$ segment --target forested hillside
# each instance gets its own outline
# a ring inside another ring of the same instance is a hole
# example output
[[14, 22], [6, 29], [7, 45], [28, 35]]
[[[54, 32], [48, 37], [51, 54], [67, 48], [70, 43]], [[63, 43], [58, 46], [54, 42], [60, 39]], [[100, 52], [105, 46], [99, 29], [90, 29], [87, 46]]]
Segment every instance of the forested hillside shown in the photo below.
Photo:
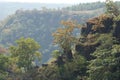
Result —
[[65, 10], [80, 11], [93, 10], [103, 8], [105, 9], [105, 3], [101, 2], [95, 2], [91, 3], [80, 3], [80, 4], [67, 7], [63, 8]]
[[[85, 11], [90, 10], [103, 9], [105, 10], [105, 3], [103, 2], [94, 2], [92, 3], [81, 3], [77, 5], [69, 6], [62, 9], [64, 10], [77, 11]], [[120, 6], [120, 2], [118, 1], [116, 1], [115, 4], [119, 7]]]
[[[86, 20], [93, 17], [103, 13], [105, 12], [105, 4], [101, 2], [97, 2], [93, 3], [85, 3], [77, 5], [73, 5], [75, 6], [59, 9], [48, 9], [44, 7], [42, 10], [33, 9], [34, 10], [29, 10], [18, 9], [14, 14], [10, 15], [2, 21], [0, 23], [0, 44], [5, 47], [9, 47], [11, 45], [15, 44], [14, 42], [18, 39], [22, 37], [26, 37], [25, 38], [29, 37], [34, 39], [41, 44], [41, 51], [43, 55], [43, 61], [41, 62], [46, 62], [50, 57], [53, 50], [56, 49], [56, 46], [53, 46], [53, 40], [52, 33], [58, 28], [62, 26], [61, 23], [62, 19], [63, 21], [70, 20], [68, 21], [73, 20], [77, 21], [77, 23], [82, 24], [86, 22]], [[27, 7], [26, 8], [32, 9], [33, 8]], [[117, 4], [119, 5], [119, 1]], [[38, 5], [39, 4], [35, 5], [38, 6]], [[23, 3], [22, 5], [24, 5]], [[18, 6], [20, 6], [19, 4]]]
[[0, 23], [0, 44], [6, 47], [7, 47], [13, 44], [14, 42], [15, 41], [21, 37], [25, 37], [25, 38], [29, 37], [34, 39], [41, 44], [41, 51], [43, 55], [43, 62], [44, 62], [50, 58], [50, 55], [53, 49], [55, 49], [53, 45], [53, 41], [52, 34], [57, 28], [62, 26], [61, 23], [62, 19], [63, 21], [70, 20], [74, 20], [78, 22], [76, 23], [84, 23], [87, 19], [100, 14], [104, 12], [100, 10], [96, 10], [82, 11], [73, 11], [55, 10], [46, 9], [40, 10], [20, 10], [22, 9], [15, 11], [15, 14], [9, 16], [4, 20]]
[[0, 11], [3, 11], [0, 13], [1, 17], [0, 15], [0, 20], [4, 20], [2, 19], [7, 18], [5, 17], [11, 14], [14, 14], [16, 10], [20, 9], [29, 10], [36, 9], [41, 10], [43, 8], [53, 9], [57, 9], [65, 7], [72, 6], [68, 4], [52, 4], [38, 3], [25, 3], [11, 2], [0, 2]]
[[[16, 10], [20, 9], [29, 10], [36, 9], [40, 10], [44, 8], [56, 10], [54, 9], [57, 9], [69, 10], [72, 11], [70, 10], [75, 11], [82, 11], [93, 10], [97, 10], [95, 9], [101, 10], [99, 9], [104, 10], [105, 8], [105, 4], [102, 2], [87, 3], [80, 3], [76, 5], [66, 4], [52, 4], [38, 3], [24, 3], [10, 2], [0, 2], [0, 11], [3, 11], [0, 13], [1, 17], [0, 15], [0, 20], [4, 20], [2, 19], [7, 18], [5, 17], [11, 14], [14, 14]], [[117, 5], [120, 6], [120, 2], [116, 2]]]
[[[51, 11], [46, 10], [38, 11], [39, 10], [25, 11], [19, 10], [14, 14], [10, 16], [2, 22], [1, 21], [0, 34], [0, 39], [1, 43], [0, 52], [0, 80], [119, 80], [120, 78], [120, 22], [120, 10], [112, 0], [106, 0], [105, 4], [106, 6], [105, 10], [106, 9], [105, 13], [98, 15], [94, 12], [94, 16], [87, 13], [81, 13], [69, 11]], [[46, 58], [50, 53], [52, 56], [50, 60], [41, 64], [41, 58]], [[53, 48], [52, 42], [53, 42], [53, 44], [58, 46], [57, 50]], [[83, 15], [89, 15], [84, 18], [83, 19]], [[93, 17], [91, 18], [86, 20], [86, 18], [90, 18], [88, 17]], [[53, 39], [49, 36], [53, 35]], [[84, 23], [80, 21], [81, 20], [85, 21]], [[49, 51], [50, 47], [51, 49], [52, 52]], [[43, 53], [46, 54], [42, 57]], [[4, 48], [2, 47], [7, 47], [9, 48]], [[56, 22], [59, 21], [61, 22]]]

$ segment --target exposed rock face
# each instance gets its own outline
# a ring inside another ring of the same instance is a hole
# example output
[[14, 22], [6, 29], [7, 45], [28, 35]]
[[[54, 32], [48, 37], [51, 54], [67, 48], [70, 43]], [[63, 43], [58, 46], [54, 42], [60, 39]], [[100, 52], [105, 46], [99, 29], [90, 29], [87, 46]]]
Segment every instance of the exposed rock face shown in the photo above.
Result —
[[82, 28], [82, 32], [80, 32], [84, 35], [88, 35], [90, 33], [94, 34], [95, 33], [106, 33], [110, 32], [113, 27], [112, 28], [113, 22], [113, 18], [114, 17], [110, 16], [101, 15], [101, 16], [90, 19], [86, 22], [86, 24], [87, 26]]
[[65, 55], [62, 56], [65, 56], [67, 60], [69, 60], [73, 59], [72, 51], [70, 50], [66, 51], [64, 51]]
[[94, 58], [94, 56], [93, 58], [90, 54], [94, 52], [96, 50], [96, 46], [97, 47], [101, 44], [97, 43], [99, 44], [91, 45], [85, 45], [87, 46], [83, 45], [76, 45], [75, 48], [77, 52], [81, 52], [79, 53], [86, 58], [88, 60], [90, 60]]
[[86, 27], [82, 28], [81, 33], [83, 35], [87, 35], [91, 32], [93, 31], [91, 29], [93, 24], [91, 23], [85, 23], [88, 25]]
[[[92, 54], [96, 49], [97, 46], [98, 48], [101, 44], [101, 42], [99, 42], [99, 36], [97, 35], [106, 34], [113, 32], [114, 37], [115, 37], [120, 40], [120, 21], [118, 21], [114, 22], [116, 21], [112, 18], [115, 18], [111, 15], [101, 15], [101, 16], [90, 19], [86, 22], [86, 26], [82, 27], [81, 32], [81, 38], [79, 39], [79, 43], [75, 46], [75, 50], [82, 55], [88, 60], [90, 60], [94, 58], [94, 57], [91, 56], [91, 52]], [[59, 56], [56, 62], [59, 65], [64, 64], [64, 63], [66, 59], [70, 59], [71, 60], [73, 58], [71, 50], [69, 51], [67, 51], [63, 52], [67, 54]], [[116, 26], [112, 26], [115, 24], [116, 24]]]
[[58, 66], [60, 66], [64, 64], [63, 57], [61, 56], [59, 56], [55, 62]]
[[117, 20], [115, 29], [113, 35], [113, 36], [117, 38], [119, 41], [120, 43], [120, 21], [118, 21]]
[[102, 21], [103, 26], [104, 24], [104, 29], [102, 30], [103, 32], [101, 33], [106, 33], [110, 32], [113, 28], [113, 23], [114, 25], [113, 18], [111, 17], [110, 17], [106, 18], [106, 19]]
[[[93, 58], [90, 54], [94, 52], [96, 49], [96, 47], [100, 46], [100, 43], [95, 40], [97, 39], [92, 39], [92, 41], [89, 39], [91, 39], [90, 36], [94, 36], [96, 33], [101, 34], [103, 34], [111, 32], [113, 29], [114, 19], [113, 21], [113, 16], [107, 15], [101, 15], [101, 16], [90, 19], [86, 22], [86, 26], [81, 28], [83, 29], [82, 30], [81, 35], [84, 36], [84, 39], [81, 39], [83, 40], [79, 42], [81, 43], [77, 45], [76, 45], [75, 49], [88, 60], [94, 59]], [[114, 34], [115, 36], [120, 38], [120, 33], [119, 35], [120, 31], [119, 32], [120, 28], [119, 25], [120, 27], [120, 21], [118, 24], [117, 22], [117, 27], [115, 28], [115, 32]], [[98, 35], [97, 38], [99, 37]], [[82, 41], [84, 40], [85, 40], [86, 41]]]
[[73, 59], [73, 55], [71, 50], [67, 50], [69, 51], [64, 51], [65, 54], [63, 54], [60, 56], [58, 56], [56, 61], [55, 62], [58, 66], [62, 65], [67, 61], [71, 61]]

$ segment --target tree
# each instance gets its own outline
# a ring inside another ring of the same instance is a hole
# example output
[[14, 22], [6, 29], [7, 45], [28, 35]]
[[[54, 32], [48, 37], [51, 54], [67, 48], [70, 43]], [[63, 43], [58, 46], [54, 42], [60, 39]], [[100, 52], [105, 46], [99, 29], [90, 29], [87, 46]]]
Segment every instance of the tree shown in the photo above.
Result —
[[41, 56], [39, 51], [38, 51], [40, 47], [40, 45], [32, 39], [30, 38], [25, 38], [27, 39], [23, 38], [21, 38], [15, 42], [18, 44], [16, 46], [12, 46], [10, 47], [11, 57], [12, 58], [16, 59], [16, 64], [20, 69], [24, 69], [25, 72], [33, 68], [35, 66], [32, 64], [36, 62], [34, 61], [38, 59], [39, 61], [41, 57]]
[[92, 55], [96, 58], [92, 60], [91, 59], [89, 66], [88, 65], [89, 71], [88, 69], [89, 76], [89, 80], [119, 80], [120, 76], [120, 63], [119, 65], [120, 59], [120, 45], [114, 44], [115, 42], [113, 38], [112, 38], [108, 35], [109, 36], [104, 36], [104, 40], [102, 37], [103, 42], [102, 40], [102, 45], [98, 47], [94, 53]]
[[74, 21], [62, 21], [61, 24], [65, 27], [57, 29], [57, 30], [54, 34], [53, 32], [54, 42], [55, 44], [59, 45], [59, 46], [63, 52], [64, 53], [68, 56], [66, 57], [70, 59], [71, 58], [70, 55], [71, 55], [71, 51], [72, 45], [76, 42], [76, 38], [75, 37], [73, 34], [73, 32], [75, 28], [80, 28], [80, 25], [76, 24], [76, 22]]
[[118, 16], [119, 15], [119, 11], [118, 7], [114, 4], [113, 0], [106, 0], [106, 5], [107, 13], [109, 13], [113, 15]]
[[[68, 62], [65, 64], [64, 65], [64, 66], [61, 72], [61, 80], [83, 80], [81, 79], [85, 80], [87, 73], [86, 72], [87, 68], [86, 65], [87, 67], [87, 62], [85, 58], [83, 56], [79, 55], [75, 55], [75, 56], [72, 62]], [[64, 73], [63, 74], [63, 72], [64, 72]]]
[[9, 60], [8, 57], [3, 54], [0, 53], [0, 80], [6, 80], [6, 79], [8, 75], [8, 70], [7, 72], [8, 68], [8, 64]]

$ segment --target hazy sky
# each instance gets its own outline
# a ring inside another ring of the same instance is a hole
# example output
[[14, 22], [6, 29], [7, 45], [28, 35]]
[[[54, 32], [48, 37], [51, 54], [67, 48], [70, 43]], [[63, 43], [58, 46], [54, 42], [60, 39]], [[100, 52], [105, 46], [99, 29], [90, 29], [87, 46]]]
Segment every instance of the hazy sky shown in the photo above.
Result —
[[[8, 2], [33, 2], [46, 3], [62, 3], [75, 4], [81, 3], [90, 2], [102, 1], [102, 2], [106, 0], [0, 0], [0, 1], [5, 2], [5, 1]], [[120, 1], [120, 0], [116, 0], [118, 1]], [[114, 1], [115, 1], [115, 0], [114, 0]]]

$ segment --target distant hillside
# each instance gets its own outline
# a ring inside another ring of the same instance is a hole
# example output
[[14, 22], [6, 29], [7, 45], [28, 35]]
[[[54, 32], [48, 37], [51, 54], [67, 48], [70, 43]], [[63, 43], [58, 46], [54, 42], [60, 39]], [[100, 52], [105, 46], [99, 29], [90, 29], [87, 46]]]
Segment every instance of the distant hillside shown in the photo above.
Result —
[[70, 6], [72, 5], [66, 4], [52, 4], [38, 3], [19, 3], [15, 2], [17, 3], [13, 2], [0, 2], [0, 12], [1, 10], [0, 16], [0, 20], [4, 19], [5, 17], [11, 14], [15, 13], [15, 11], [19, 9], [23, 9], [27, 10], [30, 9], [28, 10], [37, 9], [41, 9], [43, 7], [54, 9], [66, 7]]
[[[94, 10], [103, 8], [105, 11], [105, 3], [103, 2], [94, 2], [92, 3], [81, 3], [77, 5], [74, 5], [63, 8], [63, 10], [77, 11], [81, 11]], [[116, 1], [115, 3], [119, 8], [120, 6], [120, 1]]]
[[91, 3], [81, 3], [77, 5], [73, 5], [68, 7], [62, 8], [65, 10], [79, 11], [89, 10], [93, 10], [101, 8], [105, 8], [105, 3], [101, 2], [95, 2]]
[[0, 13], [1, 17], [0, 15], [0, 20], [2, 20], [8, 16], [8, 15], [16, 13], [14, 12], [19, 9], [28, 10], [38, 9], [39, 10], [47, 8], [48, 9], [54, 9], [52, 10], [57, 9], [67, 10], [78, 11], [84, 11], [91, 10], [100, 9], [104, 7], [105, 5], [105, 4], [101, 2], [89, 3], [81, 3], [77, 5], [63, 4], [52, 4], [38, 3], [23, 3], [9, 2], [0, 2], [0, 11], [3, 11]]
[[[27, 10], [31, 10], [36, 9], [40, 10], [45, 8], [45, 7], [49, 9], [61, 9], [62, 7], [62, 10], [77, 11], [81, 11], [94, 10], [99, 9], [97, 10], [101, 9], [105, 9], [105, 4], [102, 2], [87, 3], [81, 3], [77, 5], [63, 4], [52, 4], [38, 3], [22, 3], [8, 2], [0, 2], [0, 8], [1, 14], [0, 12], [1, 17], [0, 15], [0, 20], [2, 20], [8, 16], [8, 15], [13, 14], [14, 14], [16, 10], [20, 9]], [[120, 6], [120, 2], [116, 2], [117, 5]]]

